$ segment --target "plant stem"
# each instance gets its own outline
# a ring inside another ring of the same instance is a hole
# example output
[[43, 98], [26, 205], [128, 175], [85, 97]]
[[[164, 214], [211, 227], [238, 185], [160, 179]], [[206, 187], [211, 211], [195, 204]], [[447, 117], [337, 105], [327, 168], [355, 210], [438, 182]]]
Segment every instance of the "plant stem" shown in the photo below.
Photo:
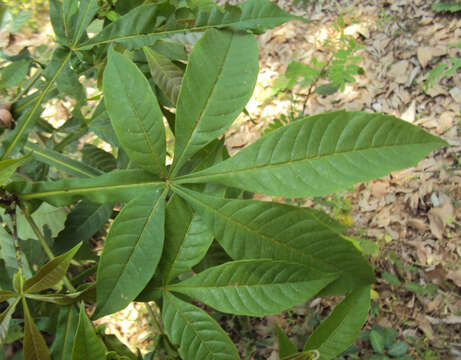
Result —
[[[37, 237], [43, 249], [50, 260], [53, 260], [55, 257], [52, 251], [48, 245], [44, 236], [36, 223], [29, 213], [28, 213], [24, 207], [20, 205], [21, 210], [24, 212], [24, 215], [30, 226]], [[66, 288], [70, 291], [76, 291], [76, 290], [67, 277], [66, 275], [63, 279], [64, 284]]]
[[16, 213], [15, 209], [10, 212], [10, 215], [13, 229], [12, 230], [12, 236], [15, 249], [15, 254], [18, 266], [18, 269], [22, 271], [22, 264], [21, 251], [18, 238], [17, 231]]

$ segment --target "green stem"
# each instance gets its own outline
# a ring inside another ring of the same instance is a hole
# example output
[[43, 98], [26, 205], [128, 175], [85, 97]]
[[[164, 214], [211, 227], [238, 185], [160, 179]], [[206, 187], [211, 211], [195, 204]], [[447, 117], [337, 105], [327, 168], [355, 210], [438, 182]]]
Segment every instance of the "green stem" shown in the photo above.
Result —
[[[52, 251], [48, 245], [44, 236], [36, 223], [29, 213], [26, 210], [23, 206], [19, 206], [24, 213], [24, 215], [27, 221], [31, 227], [33, 231], [37, 237], [42, 247], [49, 259], [49, 260], [53, 260], [55, 257]], [[63, 280], [65, 287], [70, 291], [75, 292], [76, 290], [69, 280], [66, 275]]]
[[18, 238], [17, 229], [16, 213], [15, 209], [10, 212], [10, 215], [12, 223], [12, 228], [13, 226], [12, 233], [13, 242], [15, 249], [15, 254], [19, 270], [22, 271], [22, 264], [21, 251]]
[[75, 285], [79, 283], [80, 281], [85, 279], [92, 274], [96, 272], [97, 268], [97, 265], [94, 265], [83, 271], [74, 277], [72, 278], [71, 283]]

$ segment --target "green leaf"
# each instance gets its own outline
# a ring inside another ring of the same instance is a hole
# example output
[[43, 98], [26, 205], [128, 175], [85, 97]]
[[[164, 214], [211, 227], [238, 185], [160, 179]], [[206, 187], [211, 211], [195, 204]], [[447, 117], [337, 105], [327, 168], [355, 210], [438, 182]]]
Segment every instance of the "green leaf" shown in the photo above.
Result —
[[30, 278], [25, 281], [24, 286], [24, 292], [29, 293], [39, 292], [52, 287], [56, 284], [66, 275], [67, 269], [73, 257], [80, 247], [81, 243], [69, 251], [51, 260], [43, 266]]
[[176, 183], [214, 182], [243, 189], [249, 191], [276, 196], [293, 197], [301, 197], [318, 196], [336, 191], [362, 181], [366, 181], [383, 176], [392, 171], [412, 166], [433, 150], [447, 144], [443, 140], [427, 133], [415, 126], [389, 115], [338, 111], [305, 118], [291, 123], [270, 133], [227, 160], [208, 169], [176, 179]]
[[15, 194], [23, 201], [30, 201], [39, 199], [44, 200], [55, 206], [63, 206], [71, 204], [81, 199], [87, 199], [94, 202], [101, 203], [111, 203], [128, 201], [146, 192], [154, 190], [165, 182], [142, 170], [118, 170], [90, 179], [74, 178], [70, 178], [52, 182], [38, 182], [34, 183], [26, 182], [16, 182], [12, 183], [7, 186], [8, 191]]
[[281, 360], [318, 360], [320, 355], [319, 356], [319, 352], [317, 350], [314, 350], [310, 351], [303, 351], [303, 352], [287, 356], [288, 357], [281, 358]]
[[189, 202], [193, 208], [197, 212], [226, 251], [234, 259], [270, 259], [294, 262], [307, 266], [314, 271], [324, 273], [342, 273], [340, 280], [346, 290], [361, 284], [368, 284], [374, 281], [372, 267], [354, 245], [339, 234], [324, 220], [325, 216], [319, 211], [308, 208], [302, 208], [271, 202], [266, 202], [251, 200], [235, 200], [212, 197], [182, 188], [174, 187], [174, 191]]
[[279, 353], [279, 358], [282, 359], [286, 357], [297, 353], [298, 352], [297, 348], [276, 322], [275, 324]]
[[23, 351], [23, 355], [25, 360], [51, 360], [48, 348], [44, 339], [40, 332], [37, 328], [32, 318], [25, 298], [23, 298], [24, 320], [25, 318], [24, 332]]
[[54, 167], [76, 177], [94, 177], [102, 174], [102, 171], [93, 167], [87, 165], [79, 161], [70, 158], [58, 152], [48, 149], [41, 149], [36, 145], [29, 142], [25, 144], [24, 149], [27, 151], [32, 151], [32, 157], [36, 160]]
[[[31, 216], [41, 231], [45, 225], [47, 226], [51, 232], [52, 237], [57, 236], [60, 231], [64, 229], [64, 225], [67, 215], [67, 213], [64, 208], [57, 208], [47, 203], [43, 203]], [[17, 213], [17, 219], [18, 237], [23, 240], [30, 239], [37, 239], [37, 237], [22, 211]]]
[[111, 24], [105, 27], [103, 31], [80, 46], [77, 50], [89, 49], [93, 46], [115, 42], [121, 43], [129, 49], [139, 48], [153, 44], [156, 40], [164, 38], [171, 38], [176, 35], [193, 35], [211, 28], [230, 28], [234, 30], [249, 30], [260, 33], [266, 29], [278, 26], [289, 20], [296, 19], [306, 21], [305, 19], [286, 13], [269, 0], [250, 0], [233, 7], [227, 7], [228, 12], [217, 6], [209, 10], [199, 11], [194, 24], [190, 27], [182, 25], [166, 25], [167, 21], [174, 14], [175, 8], [166, 4], [150, 4], [142, 6], [138, 6]]
[[383, 272], [381, 275], [381, 278], [386, 281], [390, 284], [396, 286], [400, 286], [401, 284], [401, 282], [397, 276], [391, 273], [387, 272]]
[[315, 92], [320, 95], [330, 95], [335, 93], [339, 90], [339, 86], [332, 83], [328, 83], [319, 86], [315, 88]]
[[302, 265], [285, 261], [259, 260], [242, 260], [227, 263], [216, 267], [210, 268], [177, 284], [168, 286], [169, 290], [182, 293], [200, 301], [220, 311], [239, 315], [260, 316], [279, 313], [300, 303], [307, 300], [319, 292], [323, 288], [338, 277], [332, 273], [325, 274], [310, 270]]
[[117, 165], [117, 162], [114, 156], [110, 153], [92, 144], [87, 144], [83, 145], [82, 152], [82, 161], [104, 172], [109, 172], [116, 169]]
[[196, 44], [190, 56], [190, 60], [185, 73], [177, 105], [175, 131], [176, 140], [174, 160], [171, 172], [175, 175], [188, 158], [219, 136], [224, 133], [244, 107], [252, 95], [258, 73], [258, 54], [257, 43], [253, 35], [248, 34], [227, 32], [210, 29], [205, 34]]
[[16, 251], [13, 239], [11, 235], [2, 227], [0, 227], [0, 258], [2, 258], [5, 264], [6, 271], [11, 279], [14, 275], [18, 271], [18, 267], [15, 250]]
[[10, 321], [17, 305], [21, 298], [19, 297], [9, 305], [7, 309], [0, 314], [0, 348], [3, 347], [5, 341], [7, 337], [8, 330]]
[[304, 350], [318, 350], [320, 354], [319, 360], [328, 360], [332, 359], [348, 348], [354, 341], [358, 335], [362, 326], [367, 318], [370, 305], [370, 286], [364, 286], [353, 291], [338, 305], [337, 305], [328, 318], [319, 325], [309, 337], [304, 347]]
[[374, 351], [378, 352], [376, 353], [384, 354], [385, 349], [384, 348], [384, 341], [383, 337], [378, 331], [374, 330], [372, 330], [369, 335], [369, 337], [370, 343]]
[[166, 148], [165, 131], [163, 123], [163, 116], [158, 105], [157, 99], [154, 94], [148, 81], [134, 63], [125, 56], [110, 49], [108, 57], [108, 62], [104, 72], [103, 86], [105, 105], [120, 143], [132, 161], [140, 167], [154, 174], [165, 176], [165, 160]]
[[67, 293], [62, 294], [58, 293], [50, 294], [25, 294], [26, 297], [32, 299], [43, 302], [47, 302], [56, 304], [61, 305], [70, 305], [75, 303], [81, 300], [86, 300], [86, 296], [89, 292], [93, 290], [91, 286], [83, 290], [71, 293]]
[[65, 46], [66, 42], [66, 33], [64, 21], [64, 18], [62, 2], [58, 0], [49, 0], [49, 14], [54, 33], [55, 33], [57, 42]]
[[[64, 229], [59, 234], [54, 243], [53, 248], [57, 254], [67, 251], [81, 241], [85, 242], [91, 238], [96, 232], [102, 228], [112, 215], [112, 204], [100, 204], [91, 202], [87, 200], [83, 200], [76, 205], [68, 215], [66, 220]], [[82, 248], [76, 256], [78, 257], [84, 248]]]
[[79, 0], [79, 4], [76, 23], [72, 37], [72, 41], [71, 48], [76, 46], [92, 20], [99, 8], [98, 5], [98, 0]]
[[27, 155], [17, 159], [11, 159], [0, 161], [0, 185], [2, 185], [13, 175], [17, 168], [23, 164], [30, 156], [30, 154]]
[[280, 9], [276, 4], [271, 1], [265, 0], [249, 0], [234, 6], [226, 5], [225, 12], [218, 6], [213, 7], [209, 12], [205, 11], [201, 11], [197, 16], [195, 27], [208, 27], [215, 26], [218, 28], [224, 28], [228, 27], [234, 30], [240, 30], [245, 31], [249, 30], [256, 33], [263, 33], [266, 29], [271, 29], [284, 23], [290, 20], [295, 20], [308, 21], [305, 19], [288, 13]]
[[388, 350], [388, 354], [391, 356], [396, 358], [401, 357], [405, 355], [409, 347], [409, 344], [403, 341], [399, 341], [392, 344], [392, 345]]
[[184, 272], [190, 269], [199, 262], [205, 255], [214, 238], [209, 232], [207, 226], [202, 222], [198, 216], [193, 214], [192, 210], [184, 200], [176, 195], [173, 195], [169, 201], [166, 209], [165, 228], [165, 238], [169, 240], [165, 243], [165, 247], [159, 267], [160, 275], [164, 283]]
[[151, 75], [155, 83], [163, 92], [173, 104], [176, 104], [182, 82], [183, 72], [168, 58], [156, 52], [148, 47], [144, 47], [143, 49], [148, 62]]
[[80, 307], [80, 315], [76, 333], [75, 334], [72, 350], [72, 360], [102, 360], [106, 359], [106, 349], [103, 342], [96, 333], [86, 313], [83, 301]]
[[47, 79], [42, 88], [38, 91], [39, 95], [31, 107], [28, 111], [24, 111], [17, 121], [15, 129], [10, 131], [2, 143], [2, 155], [0, 160], [4, 160], [17, 151], [23, 144], [23, 142], [27, 136], [27, 131], [37, 120], [42, 110], [40, 106], [50, 90], [56, 79], [69, 61], [72, 53], [67, 49], [63, 47], [57, 47], [50, 63], [45, 70], [43, 74]]
[[4, 89], [8, 89], [19, 86], [26, 78], [29, 72], [29, 68], [31, 64], [31, 59], [24, 59], [13, 62], [7, 66], [0, 69], [0, 88]]
[[154, 274], [162, 253], [164, 237], [165, 200], [167, 189], [158, 189], [154, 192], [139, 197], [129, 202], [122, 210], [113, 223], [108, 234], [98, 267], [97, 278], [97, 300], [95, 316], [101, 317], [123, 309], [142, 291]]
[[220, 326], [203, 310], [191, 304], [185, 302], [179, 299], [168, 292], [165, 292], [162, 313], [162, 317], [167, 335], [172, 343], [179, 346], [179, 353], [182, 359], [193, 360], [236, 360], [240, 358], [234, 345]]
[[169, 31], [162, 27], [167, 19], [174, 13], [175, 9], [172, 5], [164, 4], [149, 4], [136, 7], [118, 19], [107, 26], [98, 34], [84, 43], [80, 44], [76, 50], [88, 50], [97, 45], [108, 44], [114, 42], [119, 43], [129, 49], [135, 49], [151, 45], [157, 40], [167, 36], [170, 32], [172, 34], [183, 31], [174, 29]]
[[56, 336], [51, 347], [51, 354], [53, 359], [62, 360], [71, 360], [72, 354], [72, 349], [74, 337], [75, 332], [76, 332], [79, 319], [78, 313], [75, 306], [66, 306], [60, 308], [57, 318], [56, 329]]
[[20, 295], [16, 293], [16, 292], [8, 290], [0, 290], [0, 303], [5, 301], [13, 297]]

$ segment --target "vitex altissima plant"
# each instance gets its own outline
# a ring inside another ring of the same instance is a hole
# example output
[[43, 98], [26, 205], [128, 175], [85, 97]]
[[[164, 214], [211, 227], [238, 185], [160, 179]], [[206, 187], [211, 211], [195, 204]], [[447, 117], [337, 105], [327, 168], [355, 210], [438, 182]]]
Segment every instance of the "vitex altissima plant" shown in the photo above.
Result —
[[[155, 301], [161, 310], [159, 328], [163, 332], [157, 345], [186, 360], [239, 359], [238, 351], [219, 324], [193, 300], [225, 313], [253, 316], [276, 314], [315, 296], [340, 295], [345, 298], [309, 337], [299, 357], [333, 358], [351, 344], [368, 315], [373, 269], [356, 244], [343, 234], [344, 227], [318, 210], [249, 199], [251, 193], [297, 198], [322, 195], [414, 165], [431, 151], [445, 144], [442, 140], [390, 115], [340, 111], [302, 118], [268, 134], [230, 158], [222, 136], [251, 98], [258, 74], [258, 49], [254, 35], [294, 18], [266, 0], [252, 0], [223, 8], [206, 1], [142, 1], [50, 0], [50, 15], [58, 44], [47, 67], [33, 60], [27, 49], [11, 61], [21, 60], [35, 69], [32, 76], [15, 83], [14, 128], [3, 132], [0, 167], [2, 188], [5, 228], [1, 228], [1, 302], [10, 302], [0, 317], [0, 342], [9, 342], [8, 326], [18, 326], [17, 318], [24, 317], [24, 327], [18, 325], [25, 359], [141, 359], [111, 337], [96, 333], [85, 311], [84, 302], [96, 302], [94, 319], [122, 310], [133, 301]], [[40, 117], [43, 102], [65, 95], [73, 100], [72, 116], [57, 130]], [[74, 157], [83, 136], [90, 132], [112, 145], [112, 154], [87, 144], [81, 151], [81, 162]], [[100, 257], [91, 252], [88, 240], [113, 217]], [[80, 77], [93, 78], [103, 92], [88, 99]], [[172, 165], [167, 165], [166, 118], [175, 140]], [[54, 320], [37, 328], [32, 317], [47, 316]], [[49, 350], [40, 330], [56, 334]], [[121, 212], [113, 211], [114, 204], [121, 204]], [[184, 44], [194, 45], [189, 54]], [[96, 269], [95, 280], [88, 276]]]

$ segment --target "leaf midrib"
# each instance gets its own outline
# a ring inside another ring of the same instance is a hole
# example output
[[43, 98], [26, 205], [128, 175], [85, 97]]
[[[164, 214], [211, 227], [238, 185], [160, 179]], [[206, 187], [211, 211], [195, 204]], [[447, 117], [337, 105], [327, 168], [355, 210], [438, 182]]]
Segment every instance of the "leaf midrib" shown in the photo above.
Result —
[[[128, 35], [124, 36], [120, 36], [116, 38], [112, 38], [108, 40], [104, 40], [93, 43], [85, 43], [74, 49], [76, 51], [83, 49], [87, 47], [92, 47], [107, 43], [138, 38], [146, 37], [156, 35], [162, 36], [163, 35], [171, 35], [176, 33], [197, 32], [202, 32], [212, 28], [221, 28], [230, 27], [243, 22], [248, 21], [256, 21], [262, 18], [249, 18], [249, 19], [222, 24], [212, 25], [208, 25], [198, 26], [190, 28], [183, 28], [179, 29], [156, 32], [141, 34]], [[266, 17], [261, 17], [264, 19], [286, 19], [286, 16], [268, 16]]]
[[26, 200], [48, 196], [55, 196], [65, 194], [78, 194], [89, 193], [101, 190], [110, 190], [128, 188], [142, 187], [150, 185], [158, 185], [165, 184], [165, 182], [159, 181], [154, 181], [150, 182], [147, 182], [131, 184], [126, 184], [107, 186], [107, 185], [88, 187], [68, 189], [69, 190], [61, 190], [45, 191], [19, 195], [20, 199]]
[[144, 224], [135, 244], [132, 248], [128, 257], [128, 259], [122, 266], [122, 270], [118, 272], [116, 279], [115, 285], [112, 289], [110, 293], [106, 298], [101, 308], [104, 309], [107, 303], [111, 299], [116, 288], [120, 278], [125, 271], [126, 268], [130, 262], [133, 254], [137, 249], [149, 222], [158, 208], [159, 204], [163, 201], [165, 195], [169, 188], [165, 187], [166, 188], [162, 191], [154, 205], [153, 204], [152, 209]]
[[[200, 175], [200, 173], [203, 173], [215, 167], [223, 166], [224, 162], [221, 163], [199, 172], [195, 174], [188, 174], [170, 180], [174, 183], [179, 184], [202, 178], [208, 178], [232, 174], [242, 173], [261, 170], [274, 168], [277, 167], [288, 166], [305, 162], [307, 163], [311, 161], [318, 160], [331, 157], [347, 155], [362, 152], [374, 150], [393, 149], [411, 146], [422, 145], [437, 144], [434, 142], [424, 142], [420, 143], [403, 144], [393, 145], [386, 145], [360, 149], [333, 153], [306, 158], [262, 165], [240, 169], [235, 169], [226, 171]], [[238, 154], [228, 159], [234, 159]]]

